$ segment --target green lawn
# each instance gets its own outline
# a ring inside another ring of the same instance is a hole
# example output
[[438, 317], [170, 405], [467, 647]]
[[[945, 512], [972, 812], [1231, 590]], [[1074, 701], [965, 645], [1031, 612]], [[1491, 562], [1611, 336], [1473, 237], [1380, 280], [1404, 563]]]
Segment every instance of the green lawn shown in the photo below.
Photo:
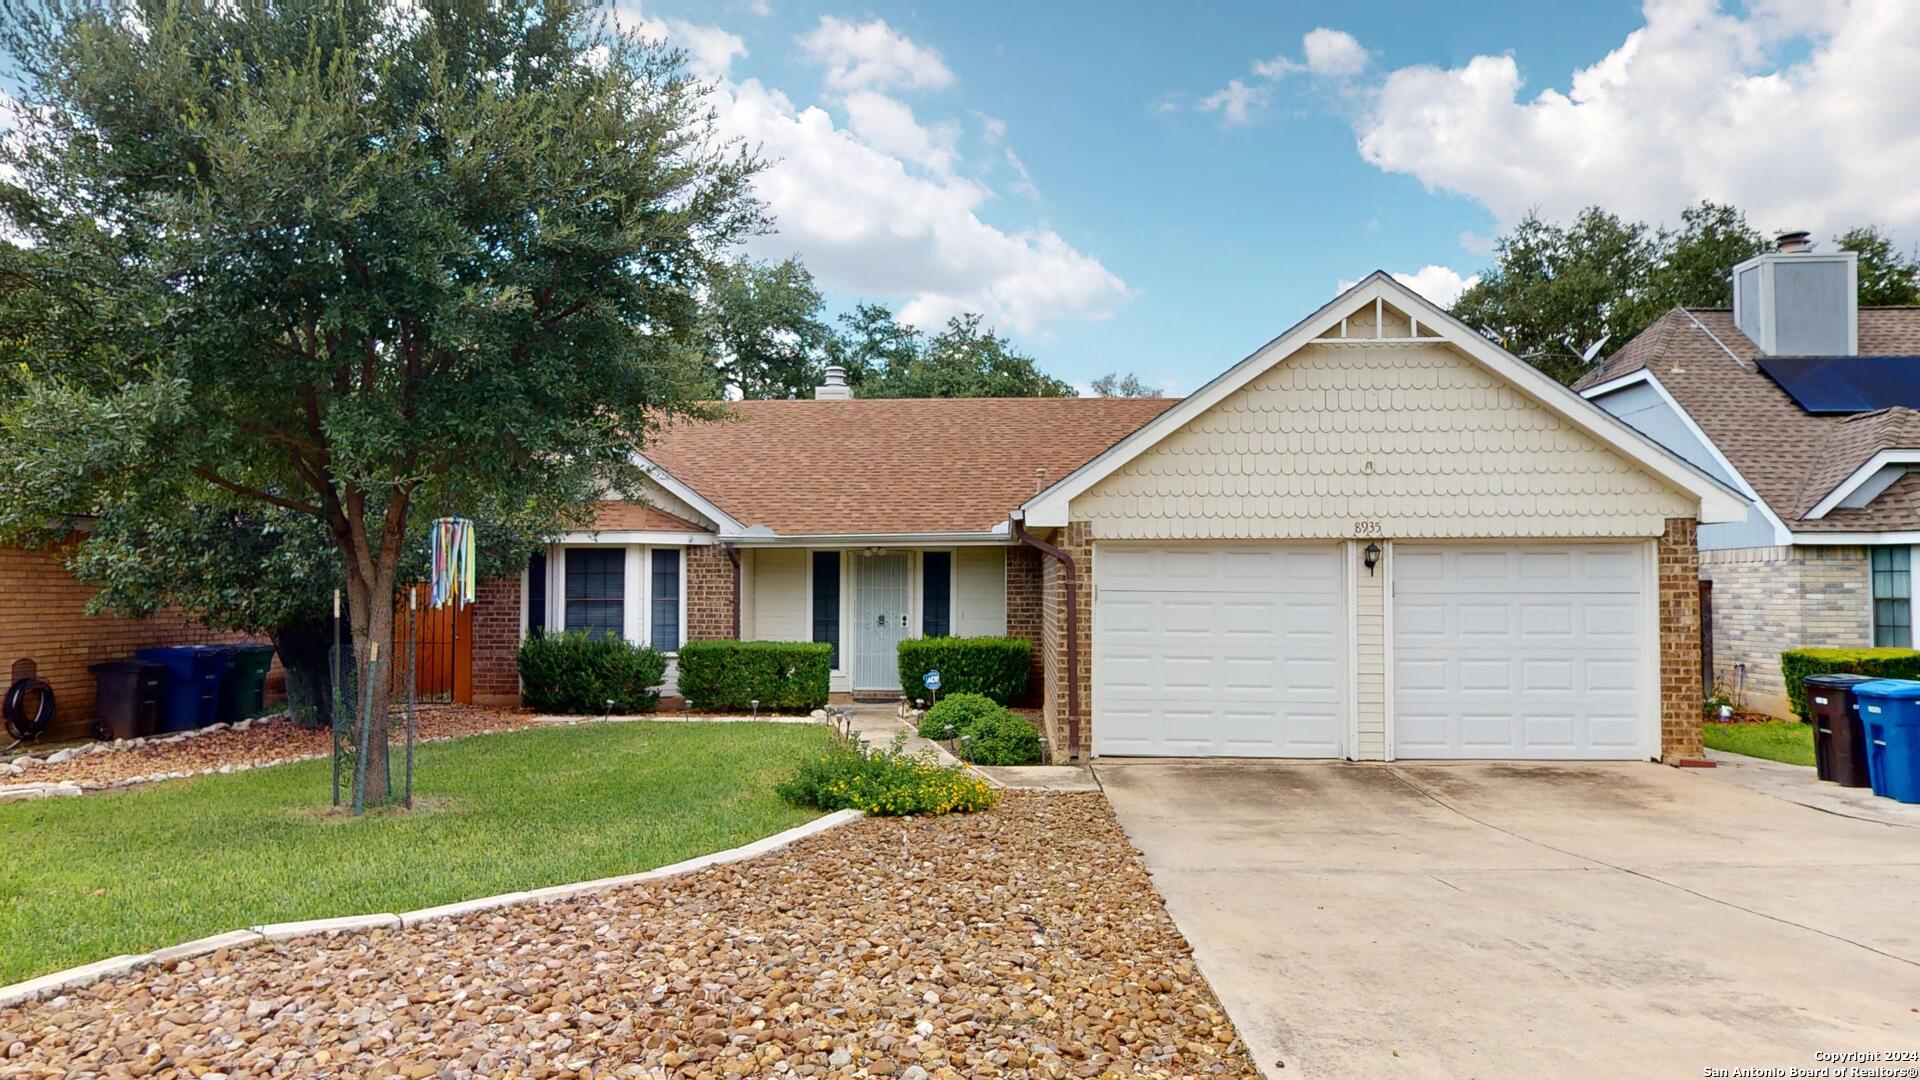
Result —
[[519, 732], [422, 746], [417, 757], [415, 812], [373, 812], [357, 820], [328, 809], [330, 764], [318, 761], [170, 782], [135, 791], [0, 804], [0, 833], [7, 847], [0, 868], [0, 985], [122, 953], [135, 953], [258, 923], [419, 908], [481, 896], [644, 870], [751, 841], [814, 818], [818, 812], [787, 805], [770, 790], [803, 756], [827, 748], [831, 736], [824, 727], [790, 724], [629, 723]]
[[1805, 766], [1813, 766], [1815, 762], [1812, 725], [1796, 721], [1772, 721], [1760, 723], [1724, 723], [1708, 720], [1704, 725], [1704, 741], [1708, 748]]

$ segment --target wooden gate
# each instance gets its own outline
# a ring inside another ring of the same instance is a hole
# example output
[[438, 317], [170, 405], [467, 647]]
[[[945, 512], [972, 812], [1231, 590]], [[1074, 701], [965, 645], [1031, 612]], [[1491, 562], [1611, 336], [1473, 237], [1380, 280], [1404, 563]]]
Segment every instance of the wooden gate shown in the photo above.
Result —
[[[418, 598], [418, 609], [413, 612], [418, 621], [414, 667], [417, 697], [423, 701], [443, 701], [464, 704], [472, 702], [472, 653], [473, 615], [471, 605], [452, 604], [436, 609], [428, 607], [429, 586], [423, 584], [412, 587]], [[395, 622], [395, 650], [405, 656], [409, 612], [406, 591], [401, 591]], [[397, 677], [405, 673], [396, 668]]]

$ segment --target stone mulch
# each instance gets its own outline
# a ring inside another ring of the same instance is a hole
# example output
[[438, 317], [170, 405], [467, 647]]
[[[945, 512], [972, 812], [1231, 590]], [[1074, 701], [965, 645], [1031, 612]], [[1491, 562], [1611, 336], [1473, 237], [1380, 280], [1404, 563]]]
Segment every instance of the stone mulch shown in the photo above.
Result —
[[[1, 761], [0, 785], [72, 783], [82, 789], [95, 789], [204, 773], [259, 767], [332, 753], [329, 730], [301, 728], [283, 714], [226, 727], [220, 725], [178, 737], [160, 736], [142, 740], [90, 744], [75, 748], [76, 756], [53, 762], [43, 753], [24, 753]], [[465, 705], [422, 705], [416, 711], [416, 730], [418, 739], [442, 739], [532, 727], [533, 713]], [[405, 737], [398, 715], [393, 725], [396, 738]]]
[[99, 1077], [572, 1077], [890, 1076], [910, 1080], [932, 1077], [1259, 1076], [1102, 796], [1009, 793], [996, 811], [935, 819], [863, 819], [754, 860], [544, 906], [513, 908], [392, 931], [257, 946], [151, 968], [0, 1014], [0, 1078]]

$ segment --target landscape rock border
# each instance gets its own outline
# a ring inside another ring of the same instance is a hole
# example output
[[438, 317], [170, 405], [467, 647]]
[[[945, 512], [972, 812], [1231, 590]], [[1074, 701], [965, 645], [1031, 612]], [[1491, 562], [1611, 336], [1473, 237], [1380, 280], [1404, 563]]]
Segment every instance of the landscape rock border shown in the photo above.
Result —
[[377, 913], [259, 925], [208, 936], [141, 954], [125, 954], [59, 971], [0, 988], [0, 1009], [43, 999], [156, 964], [169, 964], [223, 950], [310, 937], [360, 933], [416, 926], [425, 922], [520, 905], [567, 901], [584, 895], [684, 875], [711, 867], [753, 858], [864, 817], [859, 810], [840, 810], [750, 843], [646, 871], [467, 900], [401, 913]]

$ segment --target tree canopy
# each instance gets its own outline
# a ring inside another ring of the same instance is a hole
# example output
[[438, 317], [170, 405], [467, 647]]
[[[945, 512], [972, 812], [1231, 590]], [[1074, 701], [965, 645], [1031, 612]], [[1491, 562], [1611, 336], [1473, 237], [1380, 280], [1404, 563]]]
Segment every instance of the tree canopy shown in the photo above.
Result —
[[[1654, 228], [1591, 206], [1564, 227], [1530, 213], [1495, 243], [1495, 263], [1452, 304], [1451, 313], [1560, 381], [1573, 382], [1600, 357], [1619, 348], [1673, 307], [1727, 307], [1731, 302], [1729, 274], [1735, 264], [1767, 250], [1767, 242], [1736, 207], [1705, 201], [1682, 212], [1679, 229]], [[1881, 231], [1869, 225], [1835, 236], [1834, 248], [1859, 253], [1860, 304], [1920, 303], [1920, 263], [1899, 253]]]
[[1130, 372], [1125, 374], [1112, 373], [1096, 378], [1090, 386], [1098, 397], [1156, 398], [1163, 396], [1162, 391], [1158, 388], [1147, 385], [1135, 374]]
[[665, 415], [698, 410], [706, 282], [728, 246], [760, 222], [746, 187], [754, 162], [719, 136], [679, 53], [626, 34], [573, 0], [531, 5], [406, 4], [393, 0], [12, 0], [0, 14], [0, 44], [20, 83], [20, 127], [1, 154], [0, 223], [17, 242], [0, 247], [0, 317], [18, 331], [0, 339], [11, 385], [0, 402], [0, 534], [40, 534], [73, 512], [103, 516], [188, 484], [314, 519], [337, 551], [359, 647], [390, 649], [393, 592], [411, 522], [449, 512], [472, 518], [579, 522], [592, 495], [639, 489], [634, 452]]

